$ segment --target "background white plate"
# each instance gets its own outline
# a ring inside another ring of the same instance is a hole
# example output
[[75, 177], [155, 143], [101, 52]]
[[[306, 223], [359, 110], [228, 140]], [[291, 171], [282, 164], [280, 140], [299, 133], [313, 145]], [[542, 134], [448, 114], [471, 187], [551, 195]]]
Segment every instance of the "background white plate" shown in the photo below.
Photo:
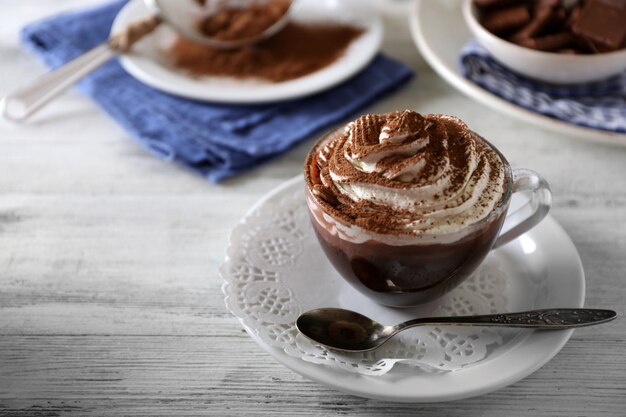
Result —
[[[370, 376], [352, 373], [329, 366], [310, 363], [265, 343], [253, 329], [245, 328], [251, 336], [264, 349], [279, 361], [299, 374], [347, 393], [376, 399], [405, 402], [428, 402], [454, 400], [483, 394], [504, 387], [529, 375], [550, 360], [564, 346], [573, 331], [537, 332], [528, 332], [478, 364], [457, 371], [445, 373], [432, 373], [420, 372], [408, 367], [396, 367], [383, 376]], [[560, 307], [583, 307], [585, 288], [584, 275], [580, 259], [573, 244], [565, 232], [552, 218], [548, 217], [528, 233], [491, 254], [505, 261], [507, 273], [512, 273], [516, 279], [509, 294], [511, 306], [531, 306], [535, 308]], [[296, 177], [270, 193], [250, 210], [249, 216], [264, 207], [280, 209], [283, 198], [301, 193], [304, 187], [302, 177]], [[524, 282], [531, 282], [539, 286], [539, 291], [534, 292], [531, 301]], [[323, 256], [321, 248], [314, 254], [308, 252], [306, 256]], [[287, 279], [298, 279], [299, 275], [290, 271]], [[240, 243], [231, 239], [231, 248]], [[227, 295], [228, 284], [223, 286]], [[320, 274], [324, 272], [320, 263]]]
[[436, 1], [416, 0], [409, 15], [411, 32], [415, 43], [425, 59], [436, 72], [453, 86], [470, 97], [496, 110], [551, 130], [577, 137], [590, 140], [626, 146], [626, 134], [615, 133], [578, 126], [560, 121], [525, 109], [502, 99], [468, 80], [461, 74], [459, 61], [460, 51], [471, 38], [471, 34], [463, 18], [461, 8], [462, 2], [458, 0], [440, 0]]
[[[135, 45], [131, 53], [121, 56], [120, 61], [122, 65], [130, 74], [151, 87], [176, 95], [199, 100], [229, 103], [260, 103], [291, 99], [308, 95], [327, 89], [349, 78], [365, 67], [378, 52], [382, 38], [383, 27], [376, 10], [363, 0], [298, 0], [292, 9], [293, 20], [305, 21], [342, 22], [354, 24], [365, 29], [364, 33], [348, 47], [345, 55], [327, 67], [316, 72], [293, 80], [277, 83], [249, 79], [243, 80], [226, 77], [192, 77], [172, 65], [164, 52], [175, 38], [174, 32], [164, 24]], [[112, 29], [113, 33], [131, 22], [150, 13], [141, 0], [133, 0], [122, 9], [115, 20]]]

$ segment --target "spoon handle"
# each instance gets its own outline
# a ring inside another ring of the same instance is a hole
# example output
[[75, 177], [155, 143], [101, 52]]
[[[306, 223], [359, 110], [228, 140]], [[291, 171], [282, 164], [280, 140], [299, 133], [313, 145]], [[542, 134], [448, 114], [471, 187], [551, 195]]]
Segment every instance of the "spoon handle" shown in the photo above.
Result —
[[545, 309], [511, 313], [485, 315], [426, 318], [411, 320], [396, 326], [396, 332], [411, 327], [427, 325], [449, 325], [488, 326], [511, 327], [541, 329], [551, 330], [556, 329], [564, 329], [582, 327], [611, 321], [617, 317], [617, 313], [611, 310], [572, 308], [558, 308], [556, 309]]
[[101, 44], [54, 70], [40, 77], [32, 83], [11, 92], [0, 100], [0, 113], [5, 119], [15, 122], [22, 122], [34, 113], [78, 81], [108, 61], [119, 53], [127, 52], [134, 43], [150, 33], [161, 24], [161, 17], [154, 15], [149, 15], [130, 24], [119, 32], [112, 35], [107, 42]]
[[32, 83], [16, 90], [4, 97], [0, 103], [0, 113], [8, 120], [19, 122], [24, 120], [86, 75], [113, 57], [117, 53], [104, 43], [55, 70], [43, 75]]

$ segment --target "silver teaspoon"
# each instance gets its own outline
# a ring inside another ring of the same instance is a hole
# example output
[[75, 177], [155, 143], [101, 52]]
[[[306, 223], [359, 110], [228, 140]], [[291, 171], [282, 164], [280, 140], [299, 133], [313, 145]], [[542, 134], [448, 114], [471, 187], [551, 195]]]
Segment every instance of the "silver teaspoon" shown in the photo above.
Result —
[[511, 313], [469, 316], [434, 317], [413, 319], [393, 326], [385, 326], [361, 314], [348, 310], [337, 308], [320, 308], [303, 313], [297, 320], [296, 325], [299, 331], [305, 336], [315, 342], [333, 349], [350, 352], [361, 352], [373, 350], [379, 347], [397, 333], [409, 328], [428, 325], [437, 326], [445, 325], [464, 326], [490, 326], [527, 328], [547, 330], [567, 329], [587, 326], [609, 322], [617, 317], [617, 313], [611, 310], [572, 308], [545, 309]]

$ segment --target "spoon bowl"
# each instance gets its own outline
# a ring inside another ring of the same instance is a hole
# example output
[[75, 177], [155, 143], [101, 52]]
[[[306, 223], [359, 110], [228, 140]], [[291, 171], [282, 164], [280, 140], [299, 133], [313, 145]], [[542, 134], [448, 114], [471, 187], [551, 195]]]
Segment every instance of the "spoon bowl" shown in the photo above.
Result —
[[[109, 40], [58, 68], [44, 75], [30, 84], [16, 89], [0, 99], [0, 115], [13, 122], [22, 122], [79, 80], [118, 54], [126, 52], [139, 40], [150, 33], [163, 22], [171, 27], [182, 36], [217, 49], [233, 49], [253, 44], [274, 35], [287, 24], [294, 0], [290, 0], [289, 7], [279, 20], [267, 28], [258, 36], [229, 41], [216, 39], [205, 36], [199, 29], [200, 18], [207, 14], [199, 2], [192, 0], [144, 0], [144, 4], [152, 11], [151, 15], [127, 25], [117, 33], [113, 33]], [[249, 3], [255, 0], [237, 0], [237, 6]], [[235, 0], [211, 0], [221, 5]]]
[[305, 336], [315, 342], [332, 349], [349, 352], [361, 352], [370, 351], [378, 348], [398, 332], [413, 327], [429, 325], [439, 326], [443, 325], [466, 326], [488, 326], [529, 328], [545, 330], [556, 330], [588, 326], [608, 322], [616, 318], [618, 314], [612, 310], [569, 308], [543, 309], [512, 313], [468, 316], [420, 318], [411, 320], [392, 326], [385, 326], [361, 314], [348, 310], [337, 308], [320, 308], [303, 313], [296, 321], [297, 328]]
[[385, 333], [387, 327], [363, 315], [353, 311], [335, 308], [321, 308], [304, 313], [297, 319], [296, 326], [303, 335], [316, 342], [336, 349], [354, 351], [365, 351], [375, 349], [387, 339], [381, 336]]
[[[199, 21], [201, 17], [211, 14], [213, 11], [205, 7], [198, 2], [193, 0], [144, 0], [145, 5], [154, 13], [158, 15], [164, 22], [182, 36], [196, 42], [218, 49], [234, 49], [239, 48], [257, 43], [274, 35], [284, 28], [289, 21], [292, 1], [288, 10], [280, 19], [270, 26], [257, 36], [243, 39], [231, 40], [221, 40], [206, 36], [200, 29]], [[220, 5], [228, 5], [230, 1], [220, 1]], [[235, 4], [241, 7], [243, 1], [239, 0]], [[247, 3], [250, 4], [255, 0], [245, 0], [243, 4]]]

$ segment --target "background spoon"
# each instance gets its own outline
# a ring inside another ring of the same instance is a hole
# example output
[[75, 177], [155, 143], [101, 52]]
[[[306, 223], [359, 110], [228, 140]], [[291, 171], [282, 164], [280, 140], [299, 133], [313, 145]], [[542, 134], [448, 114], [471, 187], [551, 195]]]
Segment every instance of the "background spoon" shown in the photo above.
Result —
[[420, 318], [408, 321], [392, 326], [385, 326], [365, 316], [353, 311], [337, 308], [320, 308], [303, 313], [297, 320], [296, 325], [299, 331], [305, 336], [315, 342], [337, 350], [356, 352], [370, 351], [379, 347], [397, 333], [408, 328], [428, 325], [439, 326], [443, 325], [515, 327], [548, 330], [564, 329], [588, 326], [608, 322], [616, 318], [618, 313], [611, 310], [568, 308], [547, 309], [510, 313], [485, 315]]
[[203, 34], [198, 23], [198, 17], [212, 14], [225, 7], [232, 7], [243, 8], [254, 3], [264, 2], [261, 0], [206, 0], [205, 5], [196, 0], [144, 0], [144, 3], [168, 25], [185, 38], [219, 49], [234, 49], [253, 44], [277, 34], [288, 23], [291, 6], [295, 0], [290, 2], [289, 8], [281, 18], [258, 35], [250, 38], [231, 40], [214, 39]]
[[[122, 32], [111, 35], [110, 39], [60, 67], [43, 75], [31, 83], [12, 91], [0, 100], [0, 113], [5, 119], [15, 122], [20, 122], [25, 120], [82, 78], [102, 65], [118, 54], [127, 52], [134, 43], [151, 32], [163, 22], [170, 26], [182, 36], [215, 48], [224, 49], [232, 49], [256, 43], [277, 33], [289, 22], [289, 9], [277, 22], [255, 37], [230, 41], [219, 40], [204, 36], [199, 29], [198, 22], [204, 9], [196, 0], [144, 0], [145, 5], [154, 13], [130, 25]], [[233, 0], [220, 0], [221, 7], [227, 7]], [[236, 4], [241, 5], [243, 1], [237, 0]], [[247, 0], [248, 4], [253, 0]]]

